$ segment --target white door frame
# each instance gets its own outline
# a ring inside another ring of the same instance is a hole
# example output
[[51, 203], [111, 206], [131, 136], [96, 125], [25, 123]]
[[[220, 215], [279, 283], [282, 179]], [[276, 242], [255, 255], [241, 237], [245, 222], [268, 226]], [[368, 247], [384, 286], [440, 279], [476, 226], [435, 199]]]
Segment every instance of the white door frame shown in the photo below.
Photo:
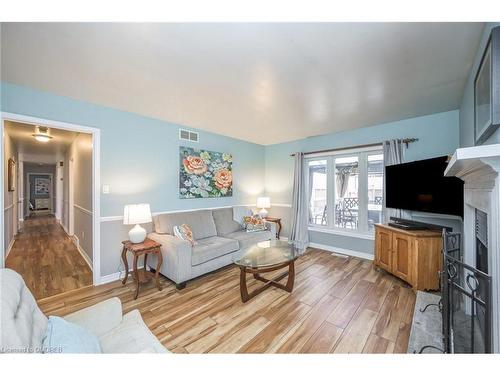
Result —
[[17, 174], [18, 181], [17, 188], [18, 186], [17, 197], [18, 221], [17, 226], [17, 230], [18, 234], [22, 227], [22, 223], [25, 217], [25, 205], [24, 196], [25, 192], [24, 179], [24, 162], [18, 159], [18, 176]]
[[54, 185], [53, 180], [54, 178], [53, 173], [47, 172], [31, 172], [27, 173], [27, 186], [29, 190], [28, 191], [28, 197], [30, 198], [31, 191], [30, 182], [30, 177], [31, 175], [50, 176], [51, 184], [50, 183], [49, 203], [50, 213], [53, 214], [54, 212], [54, 195], [53, 197], [54, 191]]
[[68, 161], [68, 174], [67, 178], [68, 180], [68, 231], [70, 236], [74, 236], [74, 163], [73, 158], [70, 154]]
[[[4, 143], [5, 121], [11, 121], [44, 126], [65, 130], [91, 134], [93, 147], [92, 160], [93, 196], [92, 198], [93, 230], [93, 284], [96, 285], [100, 284], [100, 189], [100, 129], [71, 123], [57, 121], [7, 112], [1, 112], [1, 129], [0, 134], [1, 138], [0, 147], [0, 171], [2, 178], [2, 192], [5, 187], [4, 182]], [[1, 246], [0, 257], [0, 268], [4, 268], [6, 251], [4, 244], [4, 224], [3, 220], [4, 202], [4, 194], [1, 194], [0, 201], [0, 211], [3, 215], [0, 215], [0, 242]]]

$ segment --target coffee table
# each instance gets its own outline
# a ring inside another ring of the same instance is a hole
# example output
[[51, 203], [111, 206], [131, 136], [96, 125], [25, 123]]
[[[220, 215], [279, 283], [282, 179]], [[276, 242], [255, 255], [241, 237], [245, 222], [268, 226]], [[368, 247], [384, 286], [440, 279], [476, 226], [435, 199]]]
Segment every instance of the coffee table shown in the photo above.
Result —
[[[275, 286], [288, 292], [292, 292], [294, 283], [295, 271], [294, 265], [295, 261], [303, 252], [287, 242], [273, 239], [272, 240], [260, 242], [240, 251], [237, 255], [234, 262], [240, 269], [240, 290], [242, 302], [246, 302], [265, 290], [271, 286]], [[253, 276], [256, 280], [264, 282], [265, 284], [249, 293], [248, 290], [246, 277], [247, 273], [253, 274]], [[273, 271], [288, 267], [287, 271], [272, 279], [268, 279], [261, 276], [261, 274]], [[288, 275], [287, 283], [284, 285], [278, 282]]]

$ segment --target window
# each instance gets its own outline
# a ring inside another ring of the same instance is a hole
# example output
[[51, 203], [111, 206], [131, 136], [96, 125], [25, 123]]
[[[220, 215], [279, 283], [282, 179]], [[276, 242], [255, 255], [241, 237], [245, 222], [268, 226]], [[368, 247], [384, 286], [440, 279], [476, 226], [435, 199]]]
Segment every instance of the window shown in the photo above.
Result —
[[374, 229], [374, 224], [381, 222], [382, 211], [384, 174], [383, 156], [381, 147], [371, 147], [373, 148], [348, 150], [341, 152], [336, 152], [320, 157], [311, 157], [306, 160], [308, 175], [309, 209], [310, 208], [309, 222], [312, 227], [321, 227], [337, 231], [343, 231], [362, 234], [370, 234]]
[[314, 161], [310, 161], [308, 166], [310, 198], [309, 200], [310, 210], [310, 223], [325, 226], [327, 223], [326, 218], [327, 196], [327, 160], [316, 160]]

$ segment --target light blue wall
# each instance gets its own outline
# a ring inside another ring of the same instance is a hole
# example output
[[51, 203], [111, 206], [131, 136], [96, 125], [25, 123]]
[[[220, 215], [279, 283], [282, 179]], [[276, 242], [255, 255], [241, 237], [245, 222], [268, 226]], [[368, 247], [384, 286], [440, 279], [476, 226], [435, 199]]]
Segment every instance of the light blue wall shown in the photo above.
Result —
[[[100, 128], [101, 132], [101, 184], [110, 184], [110, 195], [101, 194], [101, 217], [110, 216], [122, 216], [124, 204], [146, 202], [150, 203], [153, 212], [254, 203], [257, 196], [264, 192], [264, 172], [265, 154], [263, 146], [200, 130], [200, 144], [178, 141], [178, 125], [122, 111], [116, 110], [7, 83], [1, 82], [0, 107], [2, 111]], [[182, 200], [178, 198], [179, 145], [194, 146], [210, 150], [232, 153], [233, 157], [234, 190], [232, 198], [223, 198]], [[101, 276], [113, 274], [123, 269], [120, 259], [121, 243], [127, 236], [128, 227], [116, 220], [101, 222]]]
[[[487, 23], [485, 26], [479, 47], [465, 87], [460, 110], [460, 147], [469, 147], [474, 146], [474, 79], [490, 34], [491, 29], [497, 26], [500, 26], [500, 23]], [[500, 127], [484, 143], [487, 144], [500, 143]]]
[[[181, 144], [192, 145], [178, 141], [178, 125], [26, 88], [2, 82], [0, 108], [4, 111], [101, 128], [101, 183], [110, 185], [111, 195], [101, 195], [101, 216], [121, 215], [125, 204], [137, 202], [150, 202], [153, 211], [162, 211], [254, 203], [256, 197], [266, 192], [272, 199], [273, 203], [290, 204], [293, 173], [293, 161], [289, 154], [296, 151], [310, 151], [377, 142], [392, 138], [417, 137], [420, 141], [410, 146], [406, 153], [407, 160], [415, 160], [452, 153], [459, 144], [459, 121], [458, 110], [316, 137], [266, 147], [207, 132], [200, 131], [200, 147], [234, 154], [234, 194], [232, 198], [185, 200], [178, 199], [178, 149]], [[126, 227], [114, 221], [101, 223], [101, 276], [120, 271], [120, 241], [126, 237]], [[373, 253], [373, 241], [348, 237], [314, 233], [312, 240], [327, 245], [369, 253]], [[282, 217], [284, 226], [282, 234], [288, 236], [290, 209], [286, 207], [274, 206], [269, 213]]]
[[[405, 151], [405, 157], [407, 161], [419, 160], [453, 153], [459, 144], [459, 110], [455, 110], [410, 119], [347, 131], [309, 138], [297, 141], [274, 145], [266, 147], [266, 194], [270, 196], [273, 203], [282, 204], [290, 204], [292, 199], [293, 159], [290, 154], [296, 151], [312, 151], [380, 142], [387, 139], [395, 138], [416, 137], [419, 141], [410, 145]], [[313, 242], [321, 241], [321, 244], [369, 253], [373, 253], [373, 241], [321, 233], [312, 233], [311, 237]], [[285, 219], [283, 235], [288, 236], [290, 226], [288, 209], [284, 207], [275, 207], [271, 210], [271, 214], [281, 215]], [[430, 221], [439, 222], [460, 229], [460, 220], [443, 220], [439, 217], [433, 217]], [[426, 221], [420, 217], [414, 220]]]
[[[200, 131], [200, 143], [181, 142], [178, 138], [179, 125], [137, 115], [22, 87], [2, 81], [1, 86], [1, 107], [3, 111], [94, 127], [101, 129], [101, 183], [110, 185], [110, 195], [101, 195], [101, 216], [109, 216], [122, 215], [124, 204], [146, 202], [150, 203], [153, 211], [161, 211], [255, 203], [256, 197], [264, 191], [264, 175], [262, 168], [264, 161], [264, 146], [242, 141], [208, 132]], [[198, 199], [182, 200], [178, 198], [179, 145], [204, 148], [210, 150], [233, 153], [234, 189], [233, 197], [229, 198]]]

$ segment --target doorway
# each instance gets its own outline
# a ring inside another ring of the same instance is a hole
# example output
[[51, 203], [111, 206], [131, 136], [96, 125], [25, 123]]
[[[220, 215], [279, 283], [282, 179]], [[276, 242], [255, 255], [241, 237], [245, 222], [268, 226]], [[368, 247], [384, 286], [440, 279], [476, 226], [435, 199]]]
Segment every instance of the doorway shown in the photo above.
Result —
[[[91, 271], [89, 285], [100, 285], [100, 248], [99, 159], [100, 129], [9, 113], [2, 113], [2, 134], [5, 140], [12, 123], [27, 126], [33, 130], [29, 137], [35, 136], [41, 126], [50, 138], [50, 142], [57, 155], [51, 160], [40, 158], [34, 163], [40, 166], [52, 168], [52, 172], [31, 171], [30, 168], [34, 162], [29, 147], [21, 152], [16, 150], [15, 143], [20, 143], [17, 137], [13, 147], [2, 142], [2, 172], [6, 172], [7, 159], [15, 159], [17, 165], [18, 189], [8, 197], [2, 196], [1, 208], [9, 207], [8, 211], [16, 212], [16, 218], [4, 214], [1, 218], [1, 226], [2, 250], [0, 254], [0, 267], [10, 266], [9, 253], [16, 249], [16, 241], [12, 236], [19, 239], [19, 248], [36, 231], [43, 233], [51, 232], [57, 241], [46, 247], [59, 248], [59, 253], [50, 254], [44, 259], [40, 257], [40, 263], [59, 263], [63, 258], [83, 268], [88, 265]], [[59, 279], [61, 287], [50, 285], [43, 286], [49, 293], [80, 286], [80, 280], [75, 281], [63, 270]], [[72, 148], [57, 147], [62, 142], [55, 142], [62, 132], [67, 132], [73, 136]], [[83, 169], [88, 172], [88, 176], [79, 176], [70, 166], [79, 171]], [[81, 191], [85, 181], [89, 181], [88, 192]], [[79, 201], [73, 201], [75, 186]], [[78, 254], [70, 251], [72, 244], [77, 248]], [[13, 155], [6, 155], [9, 148], [14, 150]], [[88, 254], [82, 261], [78, 255], [83, 255]], [[7, 174], [3, 173], [5, 187]], [[72, 241], [65, 241], [66, 235]], [[19, 260], [11, 262], [15, 265]], [[80, 228], [77, 232], [74, 227]]]
[[[55, 200], [53, 184], [53, 173], [35, 172], [27, 172], [26, 189], [28, 196], [26, 207], [27, 209], [23, 216], [26, 217], [52, 214], [54, 213], [53, 208], [55, 205]], [[55, 165], [49, 165], [49, 170], [55, 170]], [[29, 170], [26, 163], [24, 163], [24, 169]]]

